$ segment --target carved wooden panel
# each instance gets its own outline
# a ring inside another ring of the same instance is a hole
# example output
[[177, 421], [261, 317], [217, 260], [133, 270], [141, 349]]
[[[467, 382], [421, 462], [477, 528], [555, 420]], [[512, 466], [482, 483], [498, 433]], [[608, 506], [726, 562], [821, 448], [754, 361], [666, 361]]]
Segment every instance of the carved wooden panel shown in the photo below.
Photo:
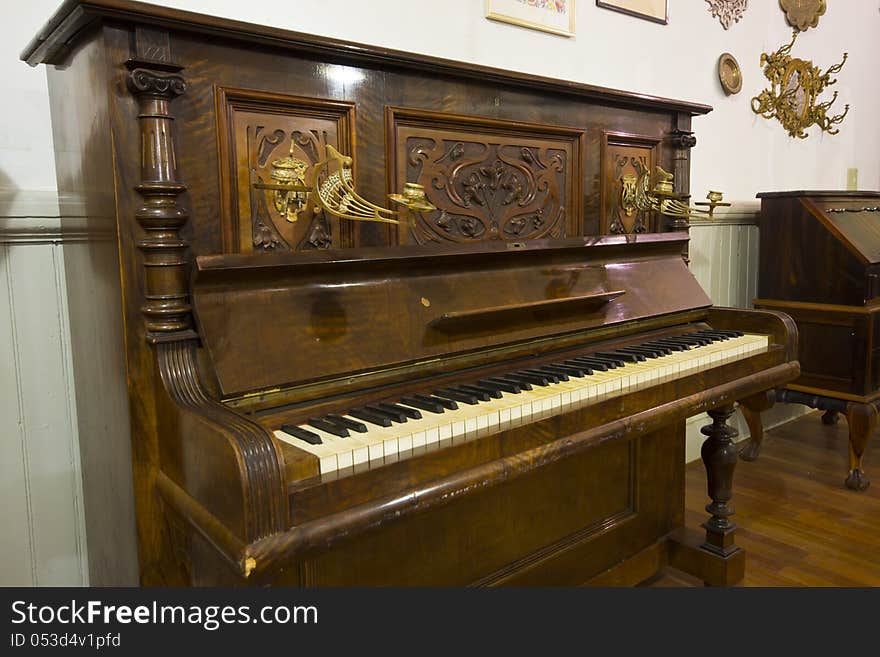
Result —
[[601, 201], [600, 234], [627, 234], [660, 231], [655, 213], [642, 211], [630, 207], [624, 199], [634, 194], [636, 182], [644, 171], [652, 172], [655, 165], [659, 163], [659, 146], [661, 139], [656, 137], [606, 131], [603, 135], [601, 162], [602, 173], [600, 195]]
[[224, 250], [228, 252], [248, 252], [319, 249], [355, 246], [351, 225], [309, 205], [292, 221], [276, 209], [271, 191], [253, 189], [253, 182], [270, 183], [271, 162], [288, 156], [293, 145], [293, 156], [310, 165], [323, 158], [325, 145], [330, 144], [346, 155], [352, 154], [355, 141], [354, 103], [298, 97], [252, 90], [215, 87], [221, 189], [221, 215]]
[[411, 225], [400, 224], [397, 238], [400, 243], [454, 242], [469, 243], [487, 240], [521, 240], [579, 235], [583, 225], [582, 179], [585, 132], [580, 129], [549, 125], [524, 123], [402, 108], [386, 108], [387, 134], [386, 149], [388, 185], [389, 191], [401, 190], [405, 182], [417, 182], [425, 187], [427, 198], [439, 209], [429, 213], [413, 213]]

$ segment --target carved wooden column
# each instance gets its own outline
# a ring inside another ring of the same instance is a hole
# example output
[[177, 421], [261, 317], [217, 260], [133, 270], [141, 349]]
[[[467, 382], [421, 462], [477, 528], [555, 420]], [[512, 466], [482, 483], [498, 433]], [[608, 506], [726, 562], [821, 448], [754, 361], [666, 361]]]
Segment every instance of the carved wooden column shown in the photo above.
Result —
[[[667, 134], [667, 141], [674, 148], [673, 161], [674, 187], [675, 193], [690, 197], [690, 149], [696, 145], [696, 138], [692, 131], [678, 125]], [[681, 217], [667, 217], [667, 230], [689, 232], [689, 222], [687, 218]], [[686, 245], [682, 254], [685, 262], [689, 262], [688, 246]], [[687, 125], [689, 129], [689, 116]], [[682, 121], [680, 116], [677, 121]]]
[[146, 234], [137, 244], [143, 255], [145, 305], [141, 308], [146, 320], [147, 338], [151, 343], [193, 337], [187, 281], [188, 274], [185, 253], [188, 245], [180, 236], [180, 230], [188, 219], [188, 212], [178, 202], [177, 197], [187, 189], [178, 179], [173, 132], [174, 119], [170, 112], [171, 101], [185, 92], [186, 84], [178, 66], [162, 62], [131, 60], [126, 63], [130, 71], [127, 80], [128, 86], [138, 103], [138, 120], [141, 136], [141, 181], [136, 187], [145, 204], [136, 211], [136, 218]]
[[708, 437], [701, 448], [701, 456], [707, 472], [707, 486], [708, 494], [712, 501], [705, 509], [712, 515], [703, 525], [706, 531], [706, 536], [701, 548], [723, 558], [727, 558], [741, 549], [734, 544], [735, 524], [729, 521], [734, 512], [729, 503], [732, 497], [733, 474], [738, 458], [738, 454], [733, 440], [739, 433], [725, 423], [734, 412], [734, 406], [731, 404], [707, 411], [714, 423], [701, 428], [701, 432]]

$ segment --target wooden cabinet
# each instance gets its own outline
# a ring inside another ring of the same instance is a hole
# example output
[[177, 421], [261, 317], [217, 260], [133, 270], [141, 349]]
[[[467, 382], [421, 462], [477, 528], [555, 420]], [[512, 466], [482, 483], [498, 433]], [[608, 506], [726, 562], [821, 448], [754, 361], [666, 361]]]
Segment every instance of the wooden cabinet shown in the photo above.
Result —
[[[880, 400], [880, 221], [880, 192], [848, 191], [794, 191], [761, 193], [760, 253], [757, 307], [783, 310], [797, 322], [800, 340], [799, 355], [802, 376], [776, 395], [779, 400], [800, 403], [825, 410], [824, 422], [835, 423], [840, 412], [846, 414], [850, 427], [850, 471], [846, 483], [851, 488], [862, 490], [869, 484], [862, 469], [862, 461], [867, 444], [876, 425]], [[748, 459], [757, 456], [761, 434], [755, 410], [745, 409], [746, 416], [755, 427], [752, 441], [743, 452]]]

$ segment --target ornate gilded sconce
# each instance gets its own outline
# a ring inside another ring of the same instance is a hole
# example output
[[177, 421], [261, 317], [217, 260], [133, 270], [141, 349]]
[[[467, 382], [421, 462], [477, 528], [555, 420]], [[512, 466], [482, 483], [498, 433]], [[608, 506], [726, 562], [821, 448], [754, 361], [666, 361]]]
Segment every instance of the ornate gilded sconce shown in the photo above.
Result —
[[729, 207], [730, 203], [723, 201], [723, 194], [719, 191], [710, 191], [707, 195], [707, 202], [697, 202], [695, 207], [688, 206], [684, 201], [689, 197], [674, 192], [674, 175], [656, 165], [652, 184], [651, 170], [645, 168], [638, 177], [631, 175], [624, 176], [621, 181], [620, 204], [628, 216], [637, 211], [652, 211], [671, 217], [678, 217], [687, 219], [698, 218], [713, 219], [716, 207]]
[[753, 111], [768, 119], [776, 118], [788, 132], [790, 136], [803, 139], [807, 137], [806, 129], [815, 124], [823, 131], [833, 135], [840, 131], [832, 126], [840, 124], [848, 112], [849, 105], [845, 106], [843, 113], [829, 117], [828, 110], [838, 97], [836, 90], [829, 101], [818, 103], [818, 98], [825, 88], [837, 82], [831, 76], [840, 71], [847, 59], [847, 53], [843, 54], [842, 61], [823, 72], [810, 61], [794, 58], [789, 55], [798, 34], [796, 30], [790, 43], [780, 48], [775, 53], [761, 53], [760, 64], [765, 65], [764, 74], [772, 85], [751, 100]]
[[[272, 200], [276, 210], [290, 222], [296, 222], [300, 213], [310, 203], [323, 210], [342, 219], [397, 224], [401, 222], [400, 213], [374, 204], [360, 196], [354, 188], [352, 170], [353, 158], [341, 154], [330, 145], [326, 146], [324, 158], [310, 167], [303, 161], [293, 156], [293, 142], [288, 157], [273, 161], [270, 176], [272, 183], [253, 183], [254, 188], [272, 192]], [[417, 212], [428, 212], [436, 209], [426, 198], [423, 186], [415, 183], [406, 183], [402, 194], [390, 194], [390, 199], [410, 211]]]

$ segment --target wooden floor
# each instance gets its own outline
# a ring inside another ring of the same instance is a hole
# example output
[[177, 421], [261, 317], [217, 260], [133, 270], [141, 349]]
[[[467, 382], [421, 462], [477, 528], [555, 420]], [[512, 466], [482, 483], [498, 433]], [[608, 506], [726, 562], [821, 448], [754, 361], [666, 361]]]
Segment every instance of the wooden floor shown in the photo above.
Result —
[[[875, 436], [866, 456], [866, 471], [873, 484], [865, 491], [858, 494], [842, 485], [847, 472], [847, 425], [843, 418], [834, 426], [824, 426], [817, 411], [766, 433], [761, 456], [754, 462], [740, 461], [736, 468], [733, 503], [736, 513], [733, 519], [738, 525], [736, 543], [747, 550], [745, 586], [880, 586], [880, 438]], [[686, 524], [697, 528], [706, 517], [705, 471], [699, 461], [690, 465], [687, 472]], [[702, 584], [684, 573], [669, 570], [650, 585], [657, 586], [696, 586]]]

